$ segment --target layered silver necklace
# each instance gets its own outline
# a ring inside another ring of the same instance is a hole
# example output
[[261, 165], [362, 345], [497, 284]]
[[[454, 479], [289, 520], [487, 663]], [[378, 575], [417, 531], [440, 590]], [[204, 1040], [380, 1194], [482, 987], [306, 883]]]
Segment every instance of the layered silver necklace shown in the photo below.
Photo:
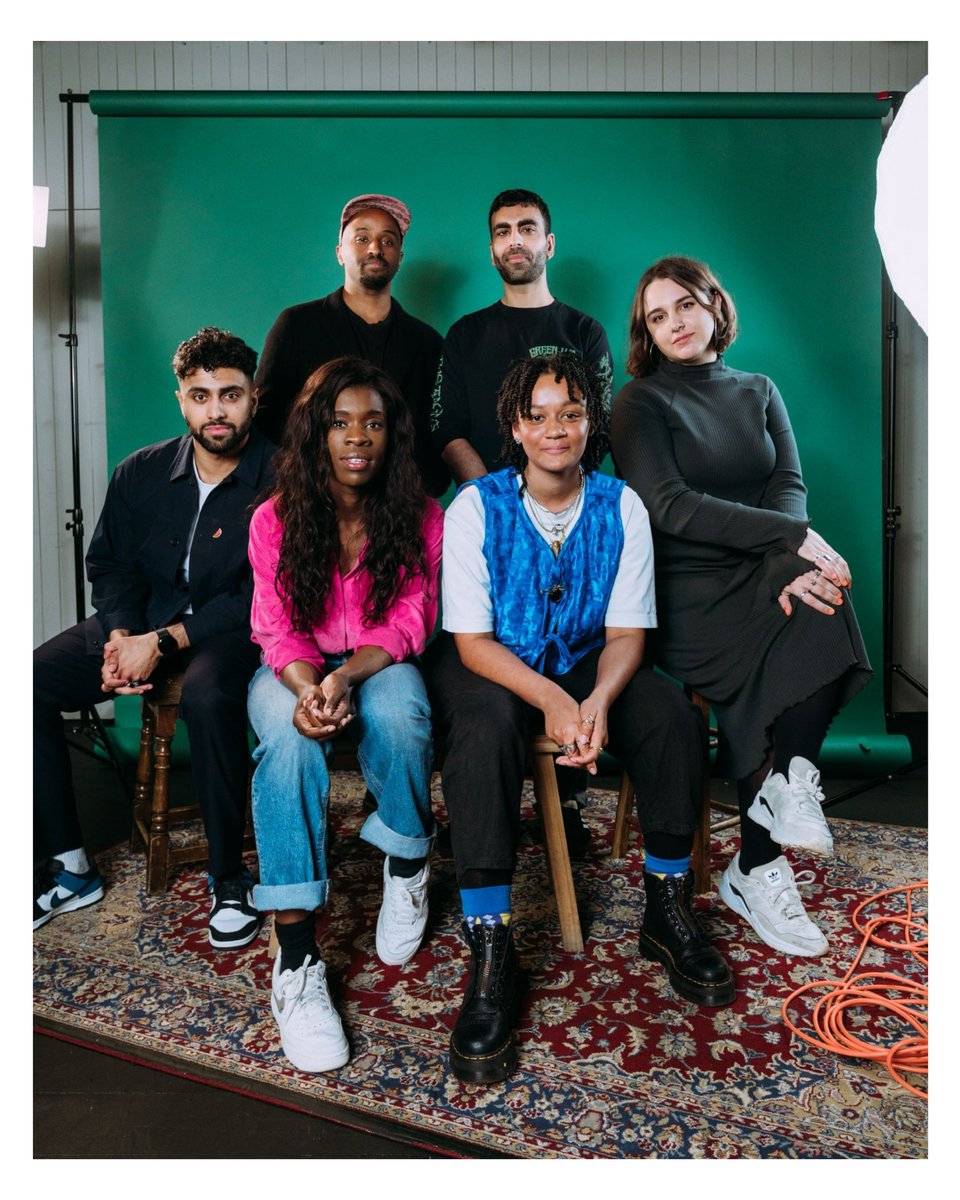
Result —
[[581, 466], [579, 473], [579, 487], [576, 495], [571, 502], [558, 512], [554, 512], [538, 502], [532, 495], [524, 477], [523, 501], [528, 513], [534, 521], [550, 538], [549, 544], [554, 556], [558, 556], [565, 540], [567, 530], [578, 514], [583, 500], [585, 475]]

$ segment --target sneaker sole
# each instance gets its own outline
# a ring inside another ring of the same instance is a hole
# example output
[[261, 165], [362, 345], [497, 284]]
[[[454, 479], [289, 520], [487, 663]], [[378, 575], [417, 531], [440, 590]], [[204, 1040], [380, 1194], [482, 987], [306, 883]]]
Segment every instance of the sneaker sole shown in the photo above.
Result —
[[252, 931], [248, 933], [241, 933], [238, 937], [230, 938], [219, 934], [212, 928], [208, 926], [208, 939], [211, 946], [217, 949], [236, 949], [249, 945], [257, 936], [262, 926], [262, 920], [258, 920]]
[[830, 836], [823, 837], [792, 835], [785, 833], [778, 825], [775, 817], [755, 799], [748, 810], [748, 817], [769, 832], [773, 840], [784, 846], [807, 851], [824, 856], [833, 856], [833, 842]]
[[52, 909], [47, 913], [33, 922], [33, 929], [36, 930], [60, 914], [78, 910], [97, 902], [103, 898], [104, 890], [101, 885], [97, 890], [86, 896], [77, 896]]
[[641, 929], [638, 936], [640, 952], [649, 961], [657, 962], [666, 968], [670, 984], [681, 997], [699, 1005], [709, 1007], [718, 1007], [732, 1004], [736, 997], [735, 983], [732, 976], [721, 983], [709, 984], [698, 982], [683, 974], [676, 966], [667, 949]]
[[829, 948], [826, 943], [820, 950], [790, 943], [774, 934], [759, 927], [756, 921], [747, 907], [733, 892], [724, 873], [718, 887], [718, 893], [727, 906], [748, 922], [763, 943], [783, 953], [806, 957], [819, 957]]

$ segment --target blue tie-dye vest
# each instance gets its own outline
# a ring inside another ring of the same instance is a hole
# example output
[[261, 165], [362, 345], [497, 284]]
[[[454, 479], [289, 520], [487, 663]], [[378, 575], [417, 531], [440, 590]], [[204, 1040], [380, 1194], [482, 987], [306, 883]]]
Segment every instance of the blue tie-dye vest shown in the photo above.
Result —
[[515, 471], [508, 469], [473, 480], [481, 496], [485, 515], [485, 534], [483, 552], [489, 568], [495, 638], [528, 665], [541, 673], [564, 674], [589, 651], [605, 643], [605, 617], [624, 542], [620, 503], [624, 482], [595, 472], [586, 475], [582, 513], [557, 557], [535, 528], [519, 496]]

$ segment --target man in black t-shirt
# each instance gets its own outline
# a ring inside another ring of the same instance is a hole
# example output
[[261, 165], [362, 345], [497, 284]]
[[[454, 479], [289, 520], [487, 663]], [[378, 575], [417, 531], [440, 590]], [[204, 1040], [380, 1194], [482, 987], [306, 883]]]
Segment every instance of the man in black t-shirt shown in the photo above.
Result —
[[[612, 361], [606, 333], [597, 320], [553, 298], [548, 288], [546, 267], [556, 248], [549, 209], [539, 194], [523, 189], [510, 189], [495, 196], [488, 214], [491, 261], [503, 280], [503, 296], [497, 303], [460, 318], [447, 333], [433, 395], [431, 422], [434, 443], [458, 485], [502, 467], [497, 416], [497, 393], [511, 363], [517, 359], [571, 351], [581, 356], [599, 376], [605, 407], [609, 408], [612, 389]], [[558, 776], [564, 824], [571, 856], [584, 857], [590, 837], [578, 810], [584, 805], [587, 774], [582, 769], [558, 768]]]
[[336, 257], [344, 271], [344, 285], [326, 297], [289, 307], [279, 314], [266, 338], [256, 379], [261, 401], [256, 424], [273, 441], [280, 442], [288, 413], [308, 376], [325, 362], [343, 355], [357, 355], [384, 369], [397, 384], [411, 412], [415, 429], [415, 458], [429, 494], [441, 496], [449, 485], [450, 474], [431, 442], [429, 427], [430, 400], [440, 355], [441, 337], [434, 329], [407, 313], [391, 295], [391, 287], [402, 258], [402, 245], [411, 221], [410, 209], [398, 199], [380, 194], [365, 194], [349, 200], [342, 211]]
[[570, 350], [582, 356], [599, 375], [608, 407], [612, 384], [612, 364], [608, 341], [602, 326], [594, 319], [553, 298], [548, 288], [546, 266], [556, 249], [548, 206], [537, 194], [520, 188], [501, 192], [491, 203], [489, 219], [491, 261], [503, 280], [503, 296], [497, 303], [461, 318], [450, 329], [444, 342], [441, 363], [434, 389], [430, 424], [435, 444], [458, 484], [502, 467], [496, 416], [496, 394], [512, 360]]

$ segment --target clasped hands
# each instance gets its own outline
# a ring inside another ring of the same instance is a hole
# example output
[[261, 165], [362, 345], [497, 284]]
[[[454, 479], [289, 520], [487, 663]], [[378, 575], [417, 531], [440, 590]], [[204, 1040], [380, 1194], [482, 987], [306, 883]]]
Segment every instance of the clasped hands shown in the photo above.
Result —
[[293, 724], [300, 734], [312, 740], [324, 741], [333, 737], [348, 725], [355, 715], [351, 686], [335, 671], [327, 675], [318, 683], [308, 685], [299, 692], [293, 718]]
[[545, 731], [561, 748], [562, 753], [556, 758], [556, 763], [561, 766], [584, 768], [592, 775], [597, 774], [597, 760], [607, 742], [607, 716], [606, 705], [599, 702], [593, 694], [580, 704], [564, 692], [562, 698], [544, 710]]
[[101, 673], [101, 690], [106, 693], [126, 695], [140, 695], [152, 688], [152, 684], [147, 681], [162, 657], [159, 651], [156, 632], [140, 634], [124, 634], [114, 631], [104, 646]]
[[835, 607], [843, 604], [843, 594], [841, 589], [848, 588], [852, 582], [848, 564], [822, 537], [810, 528], [796, 554], [814, 564], [811, 569], [801, 574], [782, 588], [777, 601], [787, 617], [792, 614], [791, 596], [803, 603], [826, 615], [834, 615]]

